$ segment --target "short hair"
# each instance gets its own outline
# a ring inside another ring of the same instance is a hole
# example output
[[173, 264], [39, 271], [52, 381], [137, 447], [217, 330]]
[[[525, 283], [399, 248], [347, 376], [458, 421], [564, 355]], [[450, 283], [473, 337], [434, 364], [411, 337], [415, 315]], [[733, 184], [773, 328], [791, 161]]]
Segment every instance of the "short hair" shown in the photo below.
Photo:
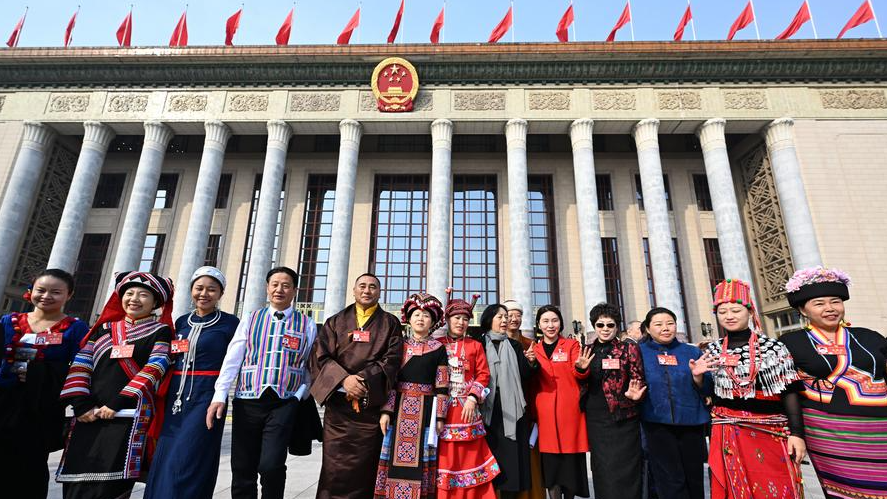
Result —
[[298, 274], [292, 269], [288, 267], [284, 266], [280, 266], [271, 269], [266, 276], [266, 283], [270, 283], [270, 280], [273, 275], [280, 273], [286, 274], [291, 277], [294, 286], [296, 285], [298, 278]]
[[647, 313], [645, 319], [642, 323], [642, 331], [647, 332], [649, 329], [650, 323], [653, 317], [656, 315], [664, 313], [670, 315], [674, 321], [678, 321], [675, 313], [669, 309], [664, 307], [654, 307]]
[[74, 292], [75, 284], [74, 277], [68, 272], [61, 269], [54, 268], [50, 268], [42, 271], [36, 275], [32, 281], [32, 286], [40, 277], [52, 277], [60, 280], [64, 282], [68, 288], [68, 293], [69, 295]]
[[497, 314], [500, 309], [507, 313], [507, 308], [501, 304], [496, 303], [490, 305], [485, 308], [480, 318], [480, 327], [482, 332], [487, 332], [491, 330], [492, 324], [494, 318]]
[[590, 322], [594, 324], [600, 317], [605, 316], [611, 318], [617, 324], [617, 328], [621, 325], [622, 319], [619, 308], [615, 305], [608, 303], [599, 303], [590, 310], [589, 315]]
[[535, 322], [537, 329], [539, 326], [539, 322], [542, 315], [547, 312], [554, 312], [558, 317], [560, 321], [560, 328], [559, 332], [563, 332], [565, 325], [562, 314], [558, 307], [554, 305], [549, 304], [541, 307], [537, 310]]
[[381, 281], [378, 276], [373, 273], [369, 272], [365, 272], [357, 277], [354, 284], [357, 285], [357, 283], [361, 278], [369, 276], [376, 280], [379, 286], [381, 287]]

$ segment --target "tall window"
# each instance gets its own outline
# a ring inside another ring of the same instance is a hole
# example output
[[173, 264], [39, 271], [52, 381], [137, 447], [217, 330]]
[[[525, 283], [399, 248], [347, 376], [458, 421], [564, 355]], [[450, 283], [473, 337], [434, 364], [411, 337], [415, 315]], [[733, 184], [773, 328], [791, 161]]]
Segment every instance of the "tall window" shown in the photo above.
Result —
[[697, 206], [698, 211], [713, 211], [713, 206], [706, 175], [702, 174], [694, 174], [692, 177]]
[[413, 293], [425, 290], [426, 275], [427, 233], [429, 191], [429, 175], [377, 175], [375, 179], [373, 219], [369, 267], [383, 282], [381, 303], [402, 303]]
[[323, 303], [325, 299], [325, 294], [336, 184], [336, 175], [310, 175], [308, 181], [302, 239], [299, 273], [299, 280], [297, 287], [296, 301], [303, 303]]
[[81, 318], [87, 322], [92, 322], [90, 316], [102, 276], [102, 271], [110, 243], [111, 234], [84, 234], [82, 243], [75, 269], [76, 280], [73, 299], [65, 306], [67, 314]]
[[104, 173], [100, 175], [92, 206], [94, 208], [118, 208], [122, 195], [126, 179], [126, 174], [122, 173]]
[[603, 174], [605, 175], [596, 175], [596, 185], [598, 204], [598, 209], [601, 211], [612, 211], [614, 208], [614, 204], [611, 179], [610, 175]]
[[528, 180], [528, 210], [530, 245], [531, 285], [533, 297], [533, 305], [537, 307], [549, 304], [559, 305], [559, 290], [557, 270], [557, 260], [556, 245], [554, 236], [555, 230], [552, 178], [550, 175], [529, 175]]
[[230, 196], [230, 192], [233, 175], [231, 174], [223, 174], [220, 176], [216, 199], [215, 209], [226, 209], [228, 206]]
[[[262, 174], [257, 174], [255, 178], [253, 194], [251, 204], [248, 231], [243, 254], [238, 291], [236, 302], [236, 308], [239, 310], [244, 295], [248, 270], [257, 214], [259, 197], [261, 192]], [[279, 197], [279, 204], [272, 257], [272, 266], [276, 265], [278, 256], [279, 238], [281, 231], [282, 219], [285, 202], [285, 194], [286, 176], [284, 176]]]
[[624, 331], [626, 322], [620, 271], [618, 253], [618, 246], [616, 238], [601, 238], [603, 254], [605, 287], [606, 289], [606, 298], [608, 303], [618, 306], [622, 317], [620, 328]]
[[156, 209], [161, 209], [172, 208], [174, 204], [174, 200], [178, 179], [178, 174], [161, 174], [159, 180], [153, 208]]
[[723, 265], [719, 248], [719, 241], [715, 238], [704, 238], [703, 241], [711, 290], [720, 282], [725, 279]]
[[[673, 250], [675, 256], [678, 285], [678, 290], [684, 315], [685, 329], [689, 335], [689, 320], [687, 310], [682, 268], [680, 255], [676, 238], [672, 238]], [[647, 238], [643, 238], [643, 246], [647, 277], [648, 296], [649, 302], [651, 307], [656, 307], [657, 303], [654, 284], [654, 279], [650, 254], [649, 241]]]
[[222, 235], [209, 235], [205, 260], [204, 265], [209, 266], [218, 267]]
[[155, 273], [159, 272], [159, 266], [163, 252], [165, 240], [165, 234], [147, 234], [144, 245], [139, 265], [139, 271]]
[[[641, 179], [640, 174], [635, 174], [635, 195], [639, 210], [645, 210]], [[672, 205], [669, 182], [667, 174], [663, 174], [663, 179], [667, 208], [669, 211], [673, 211]]]
[[452, 269], [454, 293], [454, 298], [462, 298], [470, 300], [473, 293], [480, 294], [479, 304], [498, 303], [498, 260], [496, 182], [496, 175], [458, 175], [454, 177], [453, 226], [453, 265]]

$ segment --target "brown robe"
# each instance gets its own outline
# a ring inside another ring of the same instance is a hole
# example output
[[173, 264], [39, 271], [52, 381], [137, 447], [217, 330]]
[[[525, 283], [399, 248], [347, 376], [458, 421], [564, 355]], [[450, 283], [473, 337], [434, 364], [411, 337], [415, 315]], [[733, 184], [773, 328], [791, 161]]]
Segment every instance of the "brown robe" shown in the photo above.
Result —
[[[325, 406], [323, 434], [323, 460], [317, 495], [317, 499], [363, 499], [372, 497], [383, 436], [379, 427], [380, 410], [396, 381], [403, 352], [402, 328], [399, 319], [378, 307], [362, 328], [370, 333], [370, 340], [366, 343], [352, 341], [351, 333], [358, 329], [354, 303], [327, 320], [319, 331], [310, 365], [312, 381], [311, 393], [318, 402]], [[353, 410], [351, 402], [347, 401], [343, 392], [338, 391], [346, 377], [352, 373], [363, 377], [368, 388], [366, 407], [361, 406], [359, 414]]]

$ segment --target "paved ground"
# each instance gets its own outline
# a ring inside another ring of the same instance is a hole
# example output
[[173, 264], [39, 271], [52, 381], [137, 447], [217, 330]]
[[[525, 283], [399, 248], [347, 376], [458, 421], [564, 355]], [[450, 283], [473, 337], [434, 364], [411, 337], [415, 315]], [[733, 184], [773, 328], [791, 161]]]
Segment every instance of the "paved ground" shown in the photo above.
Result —
[[[316, 443], [312, 455], [305, 457], [298, 457], [290, 456], [287, 462], [287, 475], [286, 498], [291, 499], [314, 498], [321, 464], [321, 451], [320, 444]], [[230, 463], [230, 417], [223, 440], [222, 457], [214, 497], [223, 498], [230, 497], [231, 472]], [[823, 495], [812, 468], [809, 464], [804, 464], [803, 469], [805, 485], [805, 499], [824, 499]], [[61, 485], [53, 482], [50, 487], [49, 499], [62, 499]], [[55, 469], [61, 456], [61, 451], [50, 455], [50, 471]], [[143, 497], [144, 484], [137, 484], [132, 498], [139, 499]]]

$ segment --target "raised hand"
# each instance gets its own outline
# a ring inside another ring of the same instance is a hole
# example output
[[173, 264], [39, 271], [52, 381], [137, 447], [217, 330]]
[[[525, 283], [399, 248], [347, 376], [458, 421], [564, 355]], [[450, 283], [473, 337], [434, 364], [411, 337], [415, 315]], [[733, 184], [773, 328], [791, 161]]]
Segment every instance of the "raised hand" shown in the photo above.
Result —
[[575, 364], [576, 368], [580, 370], [584, 370], [588, 368], [592, 359], [593, 359], [594, 355], [592, 352], [592, 348], [583, 346], [581, 349], [581, 353]]
[[693, 376], [701, 376], [708, 372], [714, 371], [718, 369], [718, 360], [708, 352], [705, 352], [698, 360], [690, 359], [689, 363], [689, 367]]
[[624, 394], [627, 398], [631, 400], [636, 401], [640, 400], [644, 395], [647, 388], [639, 379], [632, 379], [629, 384], [628, 390]]
[[525, 356], [531, 364], [535, 364], [536, 362], [536, 355], [534, 349], [535, 341], [528, 349], [523, 352]]

